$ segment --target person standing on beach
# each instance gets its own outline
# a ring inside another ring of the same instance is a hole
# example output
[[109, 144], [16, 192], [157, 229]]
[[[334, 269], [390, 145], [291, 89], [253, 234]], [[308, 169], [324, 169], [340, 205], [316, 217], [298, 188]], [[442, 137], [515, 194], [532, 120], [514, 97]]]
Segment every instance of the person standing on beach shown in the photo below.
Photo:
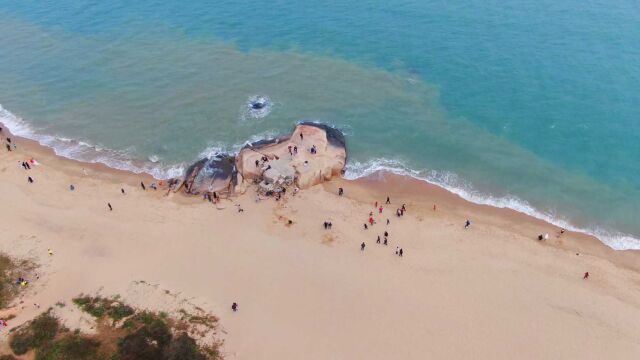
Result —
[[399, 256], [402, 257], [403, 257], [403, 250], [401, 247], [399, 251]]
[[390, 204], [390, 197], [388, 196], [387, 195], [386, 204]]
[[383, 245], [387, 246], [388, 244], [388, 240], [385, 236], [384, 240]]
[[378, 210], [379, 210], [379, 214], [381, 214], [383, 212], [383, 208], [381, 205]]
[[146, 191], [146, 188], [143, 182], [140, 183], [140, 184], [142, 188], [142, 189]]
[[589, 272], [585, 272], [583, 278], [583, 280], [586, 279], [590, 278], [589, 277]]
[[114, 210], [113, 209], [111, 204], [109, 203], [107, 204], [110, 211]]
[[28, 182], [31, 183], [35, 182], [34, 181], [29, 175], [28, 180]]
[[233, 302], [232, 307], [231, 307], [233, 312], [236, 312], [238, 309], [238, 304], [235, 302]]
[[122, 187], [121, 189], [121, 193], [124, 195], [125, 195], [125, 191]]
[[364, 230], [367, 230], [368, 228], [367, 224], [365, 222], [364, 226]]
[[381, 239], [379, 235], [378, 234], [376, 243], [379, 244], [381, 243]]
[[344, 191], [342, 187], [341, 186], [338, 190], [338, 195], [341, 196], [343, 195]]
[[467, 229], [470, 227], [471, 223], [469, 219], [467, 219], [465, 224], [464, 228]]
[[362, 241], [361, 247], [361, 251], [364, 251], [366, 244], [363, 242]]
[[302, 131], [299, 136], [300, 136], [300, 140], [303, 141], [304, 139], [304, 135], [303, 137]]
[[389, 225], [390, 225], [390, 221], [387, 217], [386, 224]]

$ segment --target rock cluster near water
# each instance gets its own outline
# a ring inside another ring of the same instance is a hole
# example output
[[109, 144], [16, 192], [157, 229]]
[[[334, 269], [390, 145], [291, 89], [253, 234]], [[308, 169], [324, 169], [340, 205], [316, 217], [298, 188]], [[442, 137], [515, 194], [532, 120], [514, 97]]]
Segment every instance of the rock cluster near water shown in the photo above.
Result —
[[176, 190], [184, 189], [187, 194], [231, 194], [235, 192], [244, 192], [250, 184], [258, 184], [258, 191], [264, 194], [273, 194], [281, 192], [289, 186], [296, 186], [302, 190], [330, 179], [334, 176], [341, 174], [345, 166], [347, 154], [344, 135], [338, 130], [327, 125], [309, 122], [304, 122], [297, 125], [291, 135], [269, 140], [263, 140], [246, 145], [236, 156], [221, 154], [202, 159], [189, 167], [182, 183]]

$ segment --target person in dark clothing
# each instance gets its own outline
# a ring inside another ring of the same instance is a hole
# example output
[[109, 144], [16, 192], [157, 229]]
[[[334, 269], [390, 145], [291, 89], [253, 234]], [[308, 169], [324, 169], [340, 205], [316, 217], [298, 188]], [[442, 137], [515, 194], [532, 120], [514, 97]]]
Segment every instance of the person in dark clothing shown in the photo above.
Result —
[[325, 230], [328, 229], [328, 223], [325, 221], [323, 225], [324, 225]]
[[389, 225], [390, 225], [390, 221], [387, 217], [386, 224]]
[[377, 240], [376, 243], [379, 244], [381, 243], [381, 239], [380, 236], [377, 236]]
[[465, 223], [465, 224], [464, 228], [466, 229], [470, 227], [471, 223], [470, 220], [467, 219]]
[[387, 244], [388, 246], [388, 240], [385, 236], [383, 244], [386, 246]]
[[387, 231], [385, 231], [384, 234], [385, 237], [388, 237], [389, 235]]
[[361, 245], [361, 251], [364, 251], [366, 244], [363, 242]]
[[238, 309], [238, 304], [235, 302], [233, 302], [231, 309], [232, 307], [232, 311], [236, 312]]
[[29, 175], [28, 180], [28, 182], [31, 183], [35, 182], [34, 181]]
[[399, 256], [402, 257], [403, 255], [403, 250], [401, 247], [399, 251]]
[[142, 189], [146, 191], [146, 188], [143, 182], [140, 183]]
[[367, 224], [365, 222], [364, 227], [364, 229], [367, 230], [368, 228]]
[[390, 197], [387, 197], [386, 202], [386, 204], [390, 204]]
[[121, 189], [121, 192], [124, 196], [125, 192], [125, 191], [122, 187]]
[[258, 167], [259, 167], [259, 160], [255, 160], [255, 166]]
[[340, 187], [338, 190], [338, 195], [340, 196], [344, 195], [342, 194], [344, 193], [343, 188]]
[[114, 210], [113, 209], [111, 204], [109, 203], [107, 204], [110, 211]]

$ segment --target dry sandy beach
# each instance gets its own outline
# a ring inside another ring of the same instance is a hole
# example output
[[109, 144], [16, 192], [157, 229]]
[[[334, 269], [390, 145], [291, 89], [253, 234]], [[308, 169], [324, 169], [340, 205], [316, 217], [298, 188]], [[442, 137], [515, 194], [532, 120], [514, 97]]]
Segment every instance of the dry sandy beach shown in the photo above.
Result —
[[[635, 251], [615, 252], [590, 236], [567, 232], [560, 237], [558, 228], [513, 211], [472, 204], [437, 187], [406, 178], [384, 174], [353, 182], [338, 179], [286, 197], [278, 203], [272, 199], [256, 203], [254, 191], [214, 205], [199, 198], [140, 188], [139, 181], [151, 182], [150, 178], [59, 158], [50, 151], [26, 140], [17, 139], [17, 151], [0, 151], [0, 186], [3, 202], [0, 212], [0, 250], [16, 256], [32, 258], [40, 265], [40, 278], [30, 285], [9, 326], [14, 327], [36, 315], [41, 309], [84, 293], [118, 294], [139, 307], [170, 308], [188, 302], [218, 315], [226, 359], [640, 359], [640, 257]], [[34, 157], [42, 164], [26, 172], [18, 163]], [[376, 201], [384, 203], [387, 195], [392, 199], [381, 215], [373, 208]], [[372, 210], [377, 223], [365, 231], [363, 225]], [[376, 244], [376, 237], [389, 231], [389, 245]], [[408, 213], [399, 219], [394, 212], [404, 203]], [[550, 239], [540, 242], [536, 238], [539, 233], [549, 233]], [[405, 250], [402, 258], [394, 254], [397, 245]], [[324, 230], [323, 221], [332, 221], [332, 230]], [[241, 309], [234, 313], [229, 306], [237, 301]], [[336, 196], [338, 187], [345, 188], [345, 196]], [[465, 219], [472, 220], [471, 228], [464, 230]], [[6, 343], [7, 330], [3, 328], [0, 339]], [[36, 181], [28, 184], [27, 175]]]

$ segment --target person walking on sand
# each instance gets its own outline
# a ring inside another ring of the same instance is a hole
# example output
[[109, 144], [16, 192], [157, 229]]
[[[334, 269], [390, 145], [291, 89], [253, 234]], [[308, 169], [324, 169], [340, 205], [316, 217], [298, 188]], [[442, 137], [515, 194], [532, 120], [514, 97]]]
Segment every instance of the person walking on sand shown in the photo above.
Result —
[[341, 186], [338, 190], [338, 195], [341, 196], [343, 195], [344, 191], [342, 187]]
[[371, 226], [373, 225], [375, 221], [374, 220], [372, 217], [369, 217], [369, 222]]
[[146, 188], [143, 182], [140, 183], [142, 189], [146, 191]]
[[590, 278], [589, 277], [589, 272], [585, 272], [583, 278], [583, 280], [586, 279]]
[[28, 180], [28, 182], [31, 183], [35, 182], [34, 181], [29, 175]]
[[303, 141], [304, 139], [304, 135], [303, 137], [302, 131], [299, 136], [300, 136], [300, 140]]
[[469, 219], [467, 219], [465, 224], [464, 228], [467, 229], [470, 227], [471, 223]]
[[122, 187], [121, 189], [121, 193], [124, 195], [125, 195], [125, 191]]
[[376, 243], [379, 244], [381, 243], [381, 239], [379, 235], [378, 234]]
[[361, 245], [361, 251], [364, 251], [366, 244], [363, 242]]
[[385, 237], [388, 237], [389, 235], [387, 231], [385, 231], [384, 234]]
[[381, 205], [378, 210], [379, 210], [379, 214], [381, 214], [383, 212], [383, 208]]
[[399, 253], [399, 248], [397, 245], [395, 252], [396, 255], [400, 254]]
[[388, 244], [388, 240], [386, 236], [384, 239], [383, 245], [387, 246]]
[[387, 195], [386, 204], [390, 204], [390, 197], [388, 196]]
[[387, 217], [386, 224], [389, 225], [390, 225], [390, 221]]
[[236, 312], [238, 309], [238, 304], [235, 302], [234, 301], [231, 307], [233, 312]]
[[399, 251], [399, 256], [402, 257], [403, 257], [403, 250], [401, 247]]
[[367, 230], [368, 228], [367, 224], [365, 222], [364, 226], [364, 230]]
[[109, 203], [107, 204], [110, 211], [114, 210], [113, 209], [111, 204]]
[[433, 207], [433, 211], [436, 211], [437, 209], [436, 204], [434, 204]]

